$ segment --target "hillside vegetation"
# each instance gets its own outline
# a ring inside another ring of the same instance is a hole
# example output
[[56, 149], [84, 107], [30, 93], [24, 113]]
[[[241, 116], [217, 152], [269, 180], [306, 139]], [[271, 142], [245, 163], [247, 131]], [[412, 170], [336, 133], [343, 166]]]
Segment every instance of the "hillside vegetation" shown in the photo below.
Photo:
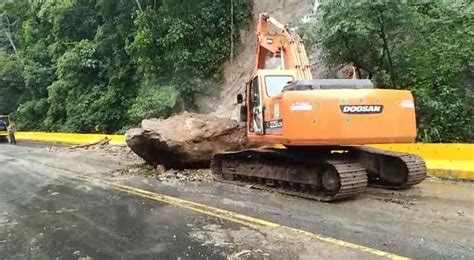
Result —
[[231, 36], [231, 6], [228, 0], [48, 0], [41, 1], [26, 0], [7, 0], [1, 2], [0, 71], [0, 112], [16, 112], [17, 125], [24, 130], [37, 130], [79, 132], [115, 132], [137, 123], [146, 117], [168, 117], [176, 107], [192, 108], [195, 95], [210, 81], [219, 77], [220, 64], [231, 54], [231, 38], [238, 38], [238, 29], [249, 17], [251, 10], [251, 1], [244, 0], [234, 1], [233, 25], [235, 34]]
[[[33, 130], [79, 132], [121, 132], [148, 117], [167, 117], [175, 111], [196, 109], [197, 96], [205, 90], [215, 88], [221, 80], [223, 64], [231, 54], [232, 41], [238, 42], [239, 31], [245, 23], [251, 22], [252, 6], [256, 0], [234, 0], [232, 9], [230, 0], [5, 0], [0, 3], [0, 113], [12, 113], [21, 130]], [[412, 90], [416, 99], [420, 142], [472, 142], [474, 138], [472, 128], [474, 100], [473, 87], [474, 27], [472, 2], [466, 1], [370, 1], [328, 0], [323, 1], [313, 19], [298, 28], [306, 41], [308, 49], [315, 46], [321, 52], [327, 71], [334, 71], [346, 64], [355, 64], [380, 87]], [[233, 49], [238, 61], [251, 61], [254, 57], [243, 57], [234, 51], [240, 49], [247, 56], [249, 45], [247, 41], [243, 47]], [[226, 71], [240, 77], [241, 72]], [[243, 86], [243, 82], [232, 82], [233, 85]], [[287, 6], [292, 6], [299, 2], [294, 0]], [[283, 12], [291, 12], [283, 7]]]
[[471, 1], [370, 1], [331, 0], [323, 2], [312, 22], [302, 28], [305, 38], [314, 44], [320, 44], [324, 59], [328, 66], [336, 67], [342, 64], [353, 64], [362, 69], [379, 87], [412, 90], [416, 100], [419, 132], [418, 137], [423, 142], [458, 142], [463, 141], [472, 142], [474, 138], [472, 127], [474, 112], [474, 91], [473, 87], [474, 75], [474, 6]]

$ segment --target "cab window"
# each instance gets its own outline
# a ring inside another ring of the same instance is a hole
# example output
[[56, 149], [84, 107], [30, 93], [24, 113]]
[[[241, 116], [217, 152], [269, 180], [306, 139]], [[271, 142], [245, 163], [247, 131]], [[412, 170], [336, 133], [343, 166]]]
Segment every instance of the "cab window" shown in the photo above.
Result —
[[260, 104], [260, 95], [258, 77], [255, 77], [252, 81], [252, 92], [251, 90], [252, 98], [252, 102], [254, 107], [261, 105]]
[[293, 76], [286, 76], [283, 75], [279, 76], [265, 76], [265, 80], [266, 92], [269, 97], [273, 97], [279, 95], [285, 86], [290, 82], [294, 80]]
[[265, 79], [265, 86], [267, 94], [270, 97], [278, 96], [286, 85], [290, 82], [294, 80], [293, 76], [266, 76]]

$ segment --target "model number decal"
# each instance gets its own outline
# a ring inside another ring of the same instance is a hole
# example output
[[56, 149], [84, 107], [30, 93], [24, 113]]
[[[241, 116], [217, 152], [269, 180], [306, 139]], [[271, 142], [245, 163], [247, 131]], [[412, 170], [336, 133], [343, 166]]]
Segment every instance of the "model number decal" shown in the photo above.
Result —
[[266, 129], [279, 129], [283, 128], [283, 122], [280, 118], [279, 120], [266, 121], [265, 123]]
[[375, 114], [382, 113], [383, 111], [383, 105], [342, 105], [340, 106], [341, 112], [348, 114]]

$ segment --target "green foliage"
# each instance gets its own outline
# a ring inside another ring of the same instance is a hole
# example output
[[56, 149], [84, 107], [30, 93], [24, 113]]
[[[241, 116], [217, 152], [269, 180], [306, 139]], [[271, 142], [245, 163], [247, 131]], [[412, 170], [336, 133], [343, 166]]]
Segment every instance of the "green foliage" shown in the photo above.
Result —
[[13, 112], [19, 104], [23, 94], [24, 89], [24, 85], [22, 75], [22, 65], [20, 61], [13, 55], [8, 54], [0, 51], [0, 114], [5, 114]]
[[24, 52], [24, 56], [23, 60], [24, 64], [24, 71], [23, 75], [26, 88], [29, 92], [25, 94], [27, 94], [29, 98], [43, 98], [47, 97], [47, 87], [53, 83], [56, 79], [55, 70], [55, 65], [52, 61], [51, 55], [46, 51], [47, 47], [44, 42], [38, 42], [32, 45]]
[[44, 129], [43, 120], [44, 120], [49, 107], [48, 100], [45, 98], [38, 100], [32, 100], [22, 103], [15, 114], [15, 122], [18, 128], [23, 129], [33, 129], [40, 130]]
[[[60, 39], [67, 42], [77, 42], [86, 39], [92, 39], [96, 32], [98, 24], [97, 18], [98, 19], [93, 2], [84, 4], [73, 1], [64, 1], [64, 3], [56, 8], [53, 20], [53, 27], [52, 32], [56, 39]], [[88, 1], [80, 1], [84, 3]]]
[[[158, 79], [173, 83], [178, 89], [188, 104], [193, 102], [195, 94], [200, 91], [197, 79], [213, 78], [219, 71], [220, 65], [228, 56], [231, 51], [230, 37], [237, 38], [237, 34], [231, 36], [230, 0], [204, 1], [172, 0], [165, 0], [160, 7], [151, 6], [135, 13], [135, 24], [137, 31], [135, 39], [127, 48], [140, 69], [144, 73]], [[234, 25], [237, 29], [249, 17], [250, 1], [234, 1], [235, 9]]]
[[128, 114], [132, 124], [138, 124], [142, 119], [147, 118], [158, 118], [169, 117], [176, 106], [179, 98], [179, 94], [174, 86], [155, 86], [147, 84], [141, 89], [139, 94], [136, 98], [135, 101], [129, 109]]
[[58, 79], [48, 89], [48, 101], [50, 105], [47, 120], [47, 127], [53, 130], [58, 131], [91, 132], [97, 129], [107, 132], [113, 131], [120, 128], [122, 123], [120, 121], [124, 111], [121, 105], [121, 88], [116, 88], [113, 84], [105, 85], [104, 80], [101, 76], [106, 69], [103, 65], [98, 54], [91, 41], [83, 40], [73, 48], [64, 54], [58, 61], [57, 75]]
[[251, 9], [250, 0], [235, 1], [234, 28], [235, 35], [231, 35], [230, 12], [230, 0], [142, 0], [138, 1], [120, 0], [46, 0], [42, 1], [16, 0], [0, 3], [0, 21], [10, 21], [7, 25], [16, 49], [0, 36], [0, 64], [0, 91], [7, 90], [9, 97], [0, 95], [0, 110], [16, 111], [18, 126], [24, 130], [37, 130], [79, 132], [113, 132], [138, 123], [145, 117], [165, 117], [170, 115], [178, 100], [186, 99], [188, 107], [192, 107], [195, 94], [203, 89], [201, 82], [217, 77], [220, 64], [230, 55], [230, 39], [238, 37], [238, 28], [249, 17]]
[[341, 0], [323, 2], [315, 21], [303, 28], [304, 35], [313, 42], [322, 45], [325, 61], [331, 66], [352, 63], [370, 74], [379, 87], [410, 89], [414, 93], [417, 104], [417, 112], [420, 140], [426, 142], [472, 142], [474, 138], [472, 128], [474, 97], [472, 91], [473, 70], [472, 59], [474, 55], [474, 44], [472, 16], [474, 12], [473, 5], [468, 1], [384, 1], [356, 1]]

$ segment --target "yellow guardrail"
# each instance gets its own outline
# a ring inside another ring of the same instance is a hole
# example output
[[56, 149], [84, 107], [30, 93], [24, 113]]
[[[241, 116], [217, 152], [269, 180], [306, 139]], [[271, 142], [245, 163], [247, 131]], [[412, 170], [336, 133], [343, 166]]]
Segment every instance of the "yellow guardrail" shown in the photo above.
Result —
[[463, 161], [474, 161], [474, 144], [431, 144], [395, 144], [373, 145], [371, 146], [373, 147], [381, 149], [410, 153], [415, 154], [428, 159], [445, 160], [448, 158], [452, 158], [456, 161], [462, 160]]
[[418, 155], [423, 158], [427, 166], [429, 174], [436, 177], [452, 179], [474, 180], [474, 144], [385, 144], [383, 145], [373, 145], [372, 147], [386, 150], [410, 153]]
[[110, 139], [109, 144], [116, 145], [121, 145], [125, 144], [125, 137], [122, 135], [116, 135], [94, 134], [86, 134], [64, 133], [57, 133], [35, 132], [16, 132], [16, 139], [22, 141], [42, 142], [49, 143], [54, 143], [76, 145], [80, 145], [89, 144], [103, 140], [106, 138]]
[[[470, 180], [474, 180], [474, 144], [385, 144], [381, 145], [371, 145], [375, 148], [394, 151], [411, 153], [421, 156], [425, 161], [430, 175], [443, 178]], [[111, 139], [109, 143], [113, 145], [125, 145], [125, 139], [123, 135], [87, 134], [61, 133], [27, 132], [19, 132], [16, 134], [17, 140], [39, 142], [68, 144], [73, 145], [78, 145], [89, 144], [103, 140], [107, 138]]]

